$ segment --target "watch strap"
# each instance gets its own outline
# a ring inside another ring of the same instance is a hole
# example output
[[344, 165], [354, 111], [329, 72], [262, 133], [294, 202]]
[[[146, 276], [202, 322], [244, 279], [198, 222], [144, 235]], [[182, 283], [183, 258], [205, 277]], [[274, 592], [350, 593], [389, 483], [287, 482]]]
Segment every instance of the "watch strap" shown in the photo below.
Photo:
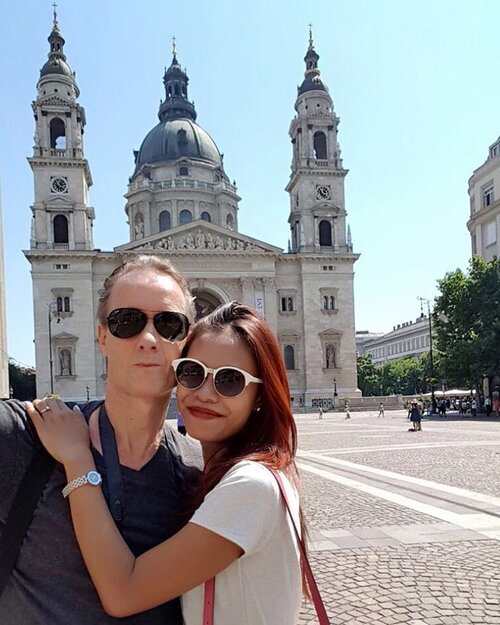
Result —
[[62, 494], [64, 498], [67, 498], [69, 494], [78, 488], [88, 483], [87, 475], [83, 475], [70, 481], [62, 490]]

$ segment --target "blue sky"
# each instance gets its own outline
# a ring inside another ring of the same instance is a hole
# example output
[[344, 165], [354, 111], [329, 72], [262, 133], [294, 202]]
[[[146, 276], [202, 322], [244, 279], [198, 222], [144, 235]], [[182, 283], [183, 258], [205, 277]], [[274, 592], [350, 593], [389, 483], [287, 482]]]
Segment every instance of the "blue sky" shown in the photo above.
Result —
[[[312, 22], [320, 69], [341, 119], [339, 138], [345, 166], [350, 170], [346, 180], [346, 205], [355, 250], [362, 256], [355, 266], [356, 328], [385, 331], [420, 314], [417, 296], [434, 297], [437, 279], [458, 267], [467, 267], [469, 253], [467, 180], [486, 158], [488, 146], [500, 135], [498, 110], [500, 98], [498, 31], [500, 4], [497, 0], [317, 0], [310, 2], [283, 0], [161, 2], [153, 0], [59, 0], [58, 12], [67, 58], [76, 75], [86, 113], [85, 150], [94, 179], [90, 202], [95, 208], [94, 241], [97, 248], [110, 249], [128, 240], [123, 194], [133, 169], [133, 151], [156, 123], [159, 100], [164, 96], [162, 80], [164, 66], [171, 63], [171, 36], [176, 35], [179, 62], [189, 71], [189, 98], [195, 101], [200, 125], [213, 137], [224, 156], [226, 171], [237, 183], [240, 195], [239, 231], [287, 249], [289, 197], [284, 190], [290, 174], [291, 148], [288, 132], [298, 85], [302, 80], [308, 36], [308, 22]], [[50, 2], [1, 0], [0, 17], [4, 30], [0, 42], [0, 174], [2, 183], [9, 354], [22, 363], [34, 364], [31, 270], [21, 251], [29, 246], [33, 178], [26, 157], [32, 153], [34, 124], [31, 106], [40, 69], [47, 57], [52, 8]]]

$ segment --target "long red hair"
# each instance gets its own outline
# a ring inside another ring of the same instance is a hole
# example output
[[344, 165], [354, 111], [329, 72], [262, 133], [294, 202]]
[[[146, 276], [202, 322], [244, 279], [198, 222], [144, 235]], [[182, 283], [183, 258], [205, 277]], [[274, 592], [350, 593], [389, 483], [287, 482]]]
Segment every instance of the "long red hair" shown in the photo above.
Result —
[[[208, 332], [213, 333], [224, 332], [230, 329], [245, 343], [255, 359], [258, 371], [257, 376], [263, 380], [259, 386], [258, 405], [242, 429], [225, 442], [224, 446], [207, 461], [203, 475], [200, 491], [195, 498], [194, 509], [199, 506], [207, 493], [215, 487], [226, 473], [238, 462], [244, 460], [251, 460], [259, 462], [272, 469], [284, 471], [300, 492], [300, 484], [297, 469], [294, 460], [297, 448], [297, 430], [291, 407], [288, 379], [280, 348], [275, 336], [265, 321], [251, 308], [235, 301], [221, 306], [195, 324], [183, 348], [182, 356], [188, 356], [191, 344], [199, 337]], [[300, 515], [302, 534], [305, 542], [306, 530], [301, 508]], [[304, 591], [308, 594], [305, 584]]]

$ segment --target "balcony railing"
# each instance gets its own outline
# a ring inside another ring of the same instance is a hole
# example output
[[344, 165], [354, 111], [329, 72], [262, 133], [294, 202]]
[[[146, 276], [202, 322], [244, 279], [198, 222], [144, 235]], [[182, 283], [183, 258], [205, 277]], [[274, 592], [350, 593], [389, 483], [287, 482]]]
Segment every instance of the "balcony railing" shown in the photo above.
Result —
[[190, 179], [181, 179], [177, 178], [172, 180], [153, 181], [146, 179], [129, 184], [129, 192], [145, 189], [150, 189], [152, 190], [178, 188], [185, 189], [197, 189], [214, 191], [221, 190], [227, 190], [236, 193], [236, 187], [226, 182], [222, 181], [215, 183]]

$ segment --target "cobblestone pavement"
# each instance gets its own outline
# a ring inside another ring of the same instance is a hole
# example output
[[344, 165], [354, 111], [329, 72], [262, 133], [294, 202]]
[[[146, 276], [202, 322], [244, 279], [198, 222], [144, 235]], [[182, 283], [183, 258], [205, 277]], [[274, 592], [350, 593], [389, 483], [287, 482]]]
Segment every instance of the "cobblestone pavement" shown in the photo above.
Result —
[[[500, 624], [500, 421], [486, 420], [433, 419], [424, 421], [423, 433], [408, 433], [404, 412], [387, 412], [385, 419], [377, 419], [376, 413], [352, 413], [352, 420], [345, 420], [343, 415], [327, 413], [321, 422], [316, 415], [298, 415], [300, 466], [304, 492], [303, 500], [309, 528], [311, 561], [332, 624], [361, 625], [391, 625], [402, 623], [413, 625]], [[312, 605], [303, 608], [298, 625], [311, 625], [317, 622]]]

